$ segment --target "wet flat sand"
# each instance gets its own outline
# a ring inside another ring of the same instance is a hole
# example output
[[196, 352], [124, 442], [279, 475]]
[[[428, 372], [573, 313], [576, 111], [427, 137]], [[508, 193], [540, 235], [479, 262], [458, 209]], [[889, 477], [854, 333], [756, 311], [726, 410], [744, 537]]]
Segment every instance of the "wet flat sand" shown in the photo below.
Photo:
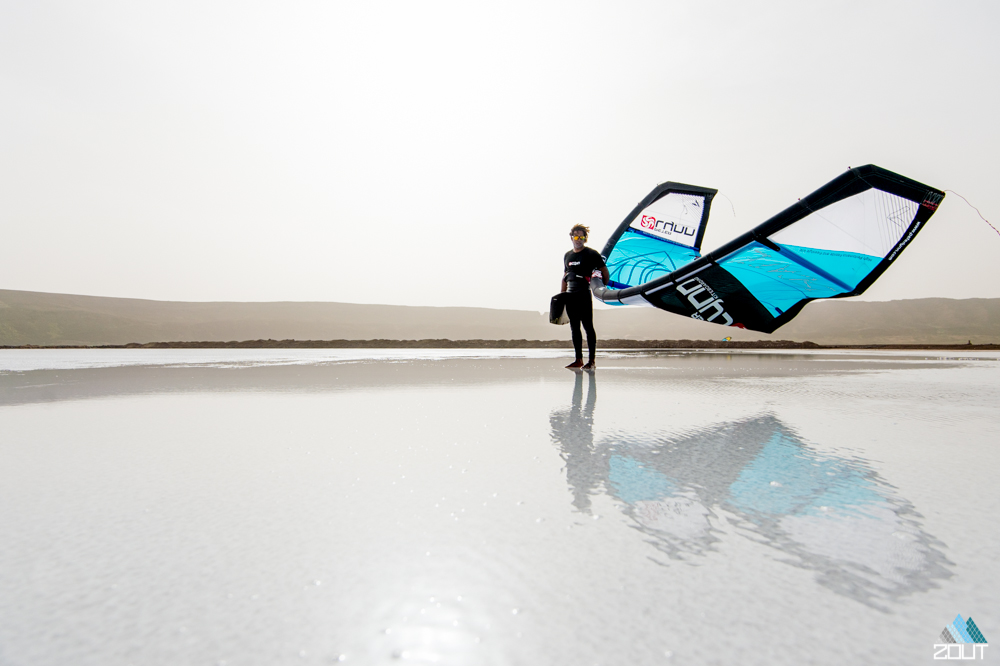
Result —
[[942, 630], [958, 614], [973, 618], [988, 640], [1000, 631], [995, 563], [1000, 537], [990, 523], [999, 508], [1000, 354], [815, 352], [605, 353], [595, 374], [567, 372], [562, 350], [0, 350], [0, 665], [239, 664], [766, 664], [929, 663]]

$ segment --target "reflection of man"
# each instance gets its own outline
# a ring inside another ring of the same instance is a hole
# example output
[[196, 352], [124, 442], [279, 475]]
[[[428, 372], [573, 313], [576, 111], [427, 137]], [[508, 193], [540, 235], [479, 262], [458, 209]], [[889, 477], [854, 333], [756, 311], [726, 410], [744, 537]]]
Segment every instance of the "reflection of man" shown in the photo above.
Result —
[[606, 462], [599, 456], [595, 455], [593, 437], [593, 415], [596, 403], [596, 379], [594, 374], [588, 374], [588, 387], [586, 405], [583, 404], [583, 381], [584, 373], [576, 373], [571, 406], [568, 410], [555, 411], [549, 416], [553, 439], [559, 447], [566, 466], [568, 483], [573, 494], [573, 504], [580, 512], [590, 512], [590, 495], [594, 494], [606, 475]]

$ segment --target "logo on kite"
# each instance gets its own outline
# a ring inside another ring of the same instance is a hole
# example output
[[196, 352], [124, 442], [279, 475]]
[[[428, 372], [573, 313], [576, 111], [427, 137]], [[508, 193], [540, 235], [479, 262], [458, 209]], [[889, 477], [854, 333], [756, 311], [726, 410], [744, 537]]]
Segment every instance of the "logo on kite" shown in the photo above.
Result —
[[944, 197], [942, 194], [938, 194], [930, 191], [926, 196], [921, 205], [932, 211], [935, 211]]
[[719, 322], [726, 326], [734, 325], [734, 319], [724, 310], [724, 300], [704, 281], [698, 277], [694, 277], [676, 286], [679, 293], [687, 297], [688, 302], [698, 311], [691, 314], [691, 318], [712, 322], [721, 315], [723, 319]]
[[694, 236], [696, 229], [690, 229], [685, 225], [680, 225], [669, 221], [656, 219], [655, 216], [641, 215], [640, 226], [645, 229], [665, 234], [677, 233], [687, 236]]

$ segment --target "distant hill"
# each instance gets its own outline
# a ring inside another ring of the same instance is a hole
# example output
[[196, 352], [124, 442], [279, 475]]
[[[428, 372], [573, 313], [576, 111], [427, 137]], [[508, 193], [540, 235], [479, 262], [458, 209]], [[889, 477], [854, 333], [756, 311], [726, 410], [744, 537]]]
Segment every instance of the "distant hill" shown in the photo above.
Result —
[[[568, 327], [550, 325], [545, 314], [533, 311], [456, 307], [419, 307], [312, 302], [212, 303], [174, 302], [0, 290], [0, 345], [87, 345], [182, 341], [226, 341], [264, 339], [330, 340], [401, 339], [563, 339], [569, 336]], [[650, 308], [620, 308], [595, 310], [595, 323], [600, 337], [607, 339], [714, 339], [730, 335], [736, 340], [780, 340], [810, 341], [820, 344], [925, 344], [1000, 343], [1000, 299], [945, 299], [936, 298], [882, 302], [822, 301], [809, 304], [798, 317], [771, 336], [694, 321]]]

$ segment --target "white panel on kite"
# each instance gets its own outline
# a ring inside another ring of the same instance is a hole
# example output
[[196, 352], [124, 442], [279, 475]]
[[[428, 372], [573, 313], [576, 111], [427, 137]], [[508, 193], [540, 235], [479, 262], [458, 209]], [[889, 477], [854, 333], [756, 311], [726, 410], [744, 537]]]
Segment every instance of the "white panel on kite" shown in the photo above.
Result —
[[641, 211], [631, 223], [630, 227], [644, 233], [689, 247], [694, 247], [698, 239], [698, 229], [701, 222], [704, 205], [704, 196], [671, 192], [656, 201]]
[[884, 258], [900, 239], [912, 221], [919, 206], [917, 202], [872, 188], [861, 193], [836, 202], [811, 213], [806, 217], [771, 235], [770, 240], [778, 244], [841, 252], [848, 252]]

